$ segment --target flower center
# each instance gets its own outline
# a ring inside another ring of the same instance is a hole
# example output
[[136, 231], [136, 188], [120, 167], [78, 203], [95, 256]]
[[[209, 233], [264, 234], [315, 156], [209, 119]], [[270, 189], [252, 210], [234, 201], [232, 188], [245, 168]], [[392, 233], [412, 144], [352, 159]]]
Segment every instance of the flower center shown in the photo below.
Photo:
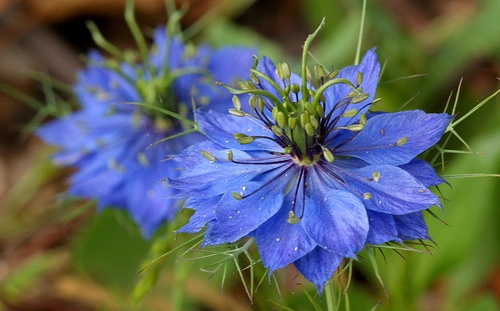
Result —
[[[273, 137], [265, 137], [273, 140], [283, 147], [283, 154], [290, 154], [298, 165], [306, 166], [313, 165], [322, 158], [331, 163], [334, 159], [332, 151], [328, 146], [328, 139], [335, 135], [335, 131], [346, 130], [357, 132], [363, 129], [366, 119], [364, 115], [357, 116], [360, 109], [352, 108], [352, 104], [360, 103], [367, 98], [368, 94], [362, 92], [361, 84], [363, 75], [359, 74], [355, 85], [344, 78], [337, 78], [338, 70], [327, 74], [325, 69], [319, 65], [314, 66], [315, 80], [306, 77], [304, 84], [292, 83], [297, 77], [292, 77], [288, 64], [279, 62], [276, 67], [277, 81], [257, 70], [257, 64], [255, 64], [251, 72], [251, 79], [240, 84], [241, 90], [237, 94], [246, 93], [250, 94], [249, 104], [255, 114], [249, 116], [241, 110], [241, 104], [236, 96], [233, 101], [235, 107], [229, 110], [232, 115], [244, 117], [256, 117], [273, 133]], [[323, 94], [327, 88], [335, 86], [337, 84], [343, 84], [352, 89], [338, 103], [327, 103]], [[237, 133], [233, 136], [242, 144], [250, 143], [254, 140], [263, 137], [251, 136], [241, 133]], [[338, 122], [342, 118], [352, 119], [345, 122], [346, 126], [340, 126]], [[352, 122], [354, 117], [359, 117], [359, 122]]]

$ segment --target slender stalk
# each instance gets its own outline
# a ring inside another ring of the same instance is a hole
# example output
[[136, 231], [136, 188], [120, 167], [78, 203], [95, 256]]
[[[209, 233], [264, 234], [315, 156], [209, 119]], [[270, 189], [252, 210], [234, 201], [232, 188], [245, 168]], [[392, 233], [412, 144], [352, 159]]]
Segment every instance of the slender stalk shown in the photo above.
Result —
[[308, 100], [309, 96], [308, 90], [307, 87], [307, 58], [309, 50], [309, 47], [312, 42], [321, 29], [324, 28], [325, 24], [325, 18], [323, 18], [320, 24], [316, 30], [311, 34], [308, 36], [304, 44], [301, 62], [302, 67], [301, 70], [302, 85], [301, 86], [302, 97], [304, 100]]
[[184, 301], [184, 297], [186, 280], [189, 274], [192, 264], [190, 261], [184, 260], [179, 260], [176, 265], [176, 271], [174, 277], [174, 282], [172, 290], [172, 297], [171, 295], [172, 302], [171, 306], [173, 311], [181, 311], [186, 309], [183, 307]]
[[334, 292], [335, 292], [334, 287], [334, 282], [330, 281], [331, 282], [328, 282], [324, 289], [325, 293], [325, 297], [327, 304], [327, 310], [330, 311], [335, 311], [336, 309], [336, 304]]
[[354, 65], [358, 65], [360, 61], [361, 49], [363, 34], [365, 18], [366, 10], [366, 0], [363, 0], [362, 12], [360, 24], [360, 29], [358, 35], [358, 40], [356, 52], [355, 61]]

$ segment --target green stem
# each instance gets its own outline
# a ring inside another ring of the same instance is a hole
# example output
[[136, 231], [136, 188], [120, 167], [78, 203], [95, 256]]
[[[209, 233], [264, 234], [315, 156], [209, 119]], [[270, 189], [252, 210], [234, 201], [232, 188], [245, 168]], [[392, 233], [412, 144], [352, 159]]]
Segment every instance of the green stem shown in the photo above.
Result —
[[336, 309], [336, 304], [334, 292], [334, 285], [333, 281], [329, 281], [331, 282], [328, 282], [324, 289], [325, 293], [325, 297], [327, 304], [327, 310], [330, 311], [335, 311]]
[[362, 12], [360, 24], [360, 29], [358, 35], [358, 40], [356, 52], [355, 61], [354, 65], [358, 65], [360, 61], [361, 48], [362, 42], [363, 32], [365, 19], [366, 7], [366, 0], [363, 0]]
[[185, 289], [185, 284], [191, 268], [191, 262], [184, 260], [179, 260], [176, 265], [176, 271], [174, 276], [174, 280], [172, 290], [172, 304], [171, 306], [173, 311], [180, 311], [184, 310], [183, 305]]
[[304, 44], [302, 56], [302, 64], [301, 73], [302, 83], [301, 87], [302, 97], [303, 100], [308, 100], [309, 96], [307, 85], [307, 59], [309, 48], [310, 45], [316, 36], [319, 32], [325, 25], [325, 18], [323, 18], [319, 26], [313, 33], [308, 36]]
[[140, 52], [143, 61], [147, 63], [148, 53], [148, 46], [146, 41], [136, 21], [134, 14], [134, 5], [133, 0], [128, 0], [126, 4], [125, 13], [125, 19], [128, 26], [132, 34]]

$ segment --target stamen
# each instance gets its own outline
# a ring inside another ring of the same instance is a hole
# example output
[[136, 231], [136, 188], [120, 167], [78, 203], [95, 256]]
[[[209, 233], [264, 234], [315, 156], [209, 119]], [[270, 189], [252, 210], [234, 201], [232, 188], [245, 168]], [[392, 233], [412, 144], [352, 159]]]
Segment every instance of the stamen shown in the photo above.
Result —
[[210, 153], [204, 150], [202, 150], [201, 153], [202, 156], [206, 159], [212, 163], [218, 160], [217, 158]]
[[408, 140], [409, 139], [405, 136], [403, 137], [400, 138], [400, 140], [399, 138], [395, 144], [397, 146], [401, 146], [405, 144]]

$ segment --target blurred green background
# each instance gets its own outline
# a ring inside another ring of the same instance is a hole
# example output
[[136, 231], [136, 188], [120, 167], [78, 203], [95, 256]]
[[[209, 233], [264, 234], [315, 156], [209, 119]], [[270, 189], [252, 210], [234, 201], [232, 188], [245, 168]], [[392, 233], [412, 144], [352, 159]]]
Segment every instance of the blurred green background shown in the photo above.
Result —
[[[29, 134], [30, 126], [44, 119], [37, 111], [36, 104], [0, 92], [0, 310], [171, 310], [177, 304], [184, 310], [313, 310], [326, 307], [324, 296], [315, 296], [313, 288], [290, 267], [276, 273], [281, 293], [265, 278], [252, 303], [246, 295], [234, 266], [228, 265], [223, 291], [221, 270], [209, 274], [199, 268], [211, 261], [188, 261], [173, 255], [162, 261], [162, 270], [152, 268], [138, 274], [144, 262], [187, 238], [167, 235], [171, 228], [162, 228], [157, 242], [143, 240], [134, 224], [120, 211], [110, 209], [96, 215], [91, 203], [62, 199], [66, 178], [71, 172], [53, 167], [48, 159], [51, 150]], [[459, 83], [463, 78], [456, 114], [461, 117], [481, 101], [499, 89], [500, 63], [500, 0], [368, 0], [362, 52], [376, 45], [380, 61], [387, 64], [376, 96], [382, 99], [376, 108], [381, 110], [412, 109], [440, 112], [444, 110], [450, 94], [456, 95]], [[444, 214], [437, 208], [432, 210], [447, 223], [428, 217], [429, 229], [435, 243], [431, 249], [433, 254], [385, 251], [375, 255], [384, 287], [379, 283], [367, 255], [362, 253], [355, 265], [348, 300], [352, 310], [500, 310], [500, 210], [497, 196], [500, 192], [500, 179], [495, 177], [455, 178], [449, 177], [449, 184], [439, 187], [445, 199]], [[74, 83], [76, 71], [83, 66], [80, 55], [95, 47], [85, 26], [85, 20], [94, 20], [109, 41], [122, 48], [135, 48], [123, 18], [125, 0], [6, 0], [0, 2], [0, 82], [49, 105], [67, 99], [65, 92], [47, 92], [48, 80], [40, 72], [68, 84]], [[327, 25], [312, 45], [312, 55], [328, 68], [352, 64], [354, 60], [363, 1], [313, 0], [192, 0], [176, 2], [190, 5], [181, 25], [194, 34], [193, 41], [208, 41], [211, 45], [241, 44], [255, 46], [276, 61], [286, 60], [297, 68], [303, 42], [325, 16]], [[456, 128], [476, 154], [445, 154], [444, 175], [463, 174], [500, 173], [500, 99], [499, 95]], [[163, 0], [136, 1], [137, 19], [146, 32], [166, 20]], [[133, 303], [130, 295], [137, 281], [147, 290], [148, 277], [157, 278], [156, 284], [140, 303]], [[450, 141], [447, 148], [467, 151], [467, 147], [455, 138]]]

